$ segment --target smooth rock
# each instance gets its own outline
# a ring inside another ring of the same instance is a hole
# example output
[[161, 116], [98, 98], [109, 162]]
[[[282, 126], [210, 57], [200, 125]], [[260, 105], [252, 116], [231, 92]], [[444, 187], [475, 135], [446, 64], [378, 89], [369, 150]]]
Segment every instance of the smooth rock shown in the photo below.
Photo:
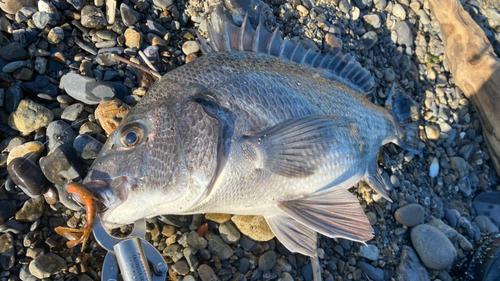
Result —
[[87, 1], [88, 0], [67, 0], [67, 2], [73, 6], [76, 10], [81, 10], [88, 4]]
[[8, 233], [7, 233], [0, 235], [0, 269], [3, 270], [9, 270], [14, 266], [16, 254], [14, 246], [14, 240], [12, 234]]
[[393, 6], [392, 13], [393, 15], [403, 21], [406, 19], [406, 12], [402, 5], [398, 3], [397, 3]]
[[35, 0], [4, 0], [0, 1], [0, 9], [4, 11], [5, 13], [10, 14], [14, 14], [18, 11], [24, 7], [37, 7], [36, 2]]
[[476, 223], [479, 227], [482, 233], [494, 233], [499, 231], [499, 230], [498, 226], [494, 224], [494, 223], [489, 217], [483, 216], [478, 216], [474, 219], [474, 223]]
[[403, 45], [407, 47], [412, 47], [413, 45], [413, 41], [414, 41], [410, 23], [407, 21], [397, 21], [395, 25], [394, 29], [397, 33], [397, 44], [399, 45]]
[[91, 136], [86, 134], [84, 135], [79, 135], [75, 140], [73, 144], [73, 147], [75, 151], [77, 156], [80, 158], [88, 160], [91, 159], [95, 159], [102, 148], [103, 144]]
[[48, 42], [52, 44], [56, 44], [61, 43], [64, 39], [64, 32], [62, 28], [60, 27], [55, 27], [53, 28], [52, 28], [47, 36]]
[[34, 276], [41, 279], [48, 278], [53, 275], [61, 272], [67, 269], [67, 264], [65, 260], [59, 256], [51, 252], [39, 256], [34, 260], [30, 263], [29, 268], [30, 273]]
[[384, 72], [384, 77], [387, 82], [391, 82], [395, 80], [395, 73], [393, 69], [391, 68], [386, 68]]
[[26, 61], [15, 61], [10, 63], [9, 63], [2, 68], [2, 71], [5, 73], [12, 73], [21, 68], [26, 66]]
[[204, 281], [219, 281], [219, 279], [212, 268], [208, 265], [207, 264], [204, 264], [200, 265], [197, 271], [201, 280]]
[[196, 53], [200, 51], [200, 48], [198, 42], [194, 41], [186, 41], [182, 46], [182, 50], [184, 53], [184, 54], [188, 55], [192, 53]]
[[8, 164], [7, 169], [12, 180], [24, 193], [31, 197], [37, 197], [41, 195], [43, 191], [44, 178], [39, 167], [31, 160], [23, 157], [19, 157], [14, 159]]
[[60, 146], [72, 147], [73, 142], [76, 137], [76, 135], [72, 128], [65, 122], [61, 120], [57, 120], [50, 123], [47, 128], [46, 132], [47, 140], [48, 140], [47, 147], [48, 152], [50, 152], [57, 147]]
[[374, 31], [370, 31], [366, 33], [361, 37], [361, 41], [367, 50], [373, 47], [378, 40], [378, 37], [376, 32]]
[[45, 201], [43, 196], [37, 196], [39, 197], [32, 198], [26, 201], [21, 209], [16, 213], [15, 218], [16, 220], [26, 222], [31, 222], [35, 221], [40, 218], [43, 214]]
[[227, 259], [233, 255], [234, 251], [230, 246], [225, 243], [219, 235], [212, 235], [209, 240], [208, 247], [209, 251], [213, 254], [217, 256], [222, 260], [226, 260]]
[[229, 221], [224, 223], [219, 226], [219, 232], [221, 236], [221, 237], [226, 243], [231, 244], [236, 243], [240, 240], [241, 235], [237, 228], [236, 228], [232, 222]]
[[27, 53], [21, 45], [17, 42], [13, 42], [0, 48], [0, 57], [1, 57], [6, 60], [11, 61], [15, 61], [22, 60], [26, 58]]
[[374, 261], [378, 260], [379, 255], [379, 251], [378, 247], [374, 245], [368, 244], [367, 246], [363, 245], [359, 247], [359, 256], [363, 257], [370, 260]]
[[107, 83], [98, 81], [90, 77], [82, 76], [78, 74], [74, 73], [69, 73], [64, 76], [64, 89], [68, 95], [75, 99], [90, 105], [97, 104], [108, 101], [112, 100], [115, 95], [115, 92], [113, 87]]
[[172, 0], [153, 0], [152, 3], [163, 10], [166, 10], [172, 7], [174, 3], [174, 1]]
[[234, 215], [231, 219], [236, 226], [244, 235], [248, 236], [254, 240], [259, 241], [268, 241], [274, 238], [274, 234], [269, 227], [264, 217], [260, 216], [254, 216]]
[[374, 281], [384, 281], [384, 273], [382, 269], [375, 267], [370, 264], [360, 261], [359, 260], [356, 264], [358, 265], [364, 274]]
[[379, 28], [381, 27], [381, 23], [380, 16], [377, 14], [369, 14], [364, 16], [363, 15], [363, 20], [368, 24], [370, 25], [374, 28]]
[[44, 29], [49, 22], [50, 20], [50, 16], [45, 12], [35, 12], [32, 17], [33, 22], [38, 29]]
[[75, 103], [65, 108], [61, 115], [61, 119], [65, 121], [72, 122], [78, 119], [78, 118], [83, 111], [84, 107], [85, 106], [81, 103]]
[[104, 12], [98, 8], [91, 5], [86, 5], [81, 11], [81, 23], [84, 27], [91, 28], [101, 29], [105, 27], [107, 23]]
[[406, 226], [411, 227], [412, 227], [419, 224], [424, 221], [425, 211], [424, 209], [421, 205], [417, 204], [408, 204], [398, 209], [395, 213], [395, 219], [400, 223]]
[[18, 86], [13, 86], [15, 87], [9, 87], [5, 93], [5, 100], [4, 102], [6, 111], [8, 112], [14, 112], [18, 107], [22, 100], [24, 96], [21, 90]]
[[410, 246], [403, 245], [400, 260], [401, 260], [396, 270], [396, 281], [430, 281], [429, 273], [422, 263], [414, 250]]
[[59, 14], [56, 7], [49, 1], [47, 0], [38, 0], [37, 5], [38, 3], [38, 11], [42, 13], [46, 13], [48, 15], [49, 19], [49, 20], [48, 24], [53, 25], [57, 24], [57, 22], [59, 19]]
[[429, 268], [437, 270], [441, 270], [448, 269], [452, 264], [457, 255], [456, 249], [447, 237], [440, 231], [431, 225], [423, 224], [414, 227], [411, 232], [411, 241], [423, 263]]
[[19, 131], [24, 134], [28, 134], [35, 131], [40, 128], [47, 126], [54, 118], [53, 114], [50, 110], [45, 107], [30, 100], [22, 100], [17, 108], [14, 112], [10, 114], [8, 121], [10, 127], [14, 129]]
[[124, 3], [123, 2], [120, 6], [120, 11], [122, 20], [125, 25], [130, 27], [131, 26], [135, 26], [133, 25], [137, 22], [137, 18], [134, 12], [129, 6]]
[[425, 128], [425, 132], [428, 139], [433, 140], [437, 140], [440, 136], [440, 131], [438, 127], [431, 125], [426, 125]]
[[185, 260], [181, 259], [181, 260], [176, 261], [174, 265], [172, 267], [173, 270], [181, 275], [185, 275], [189, 273], [190, 272], [190, 268], [188, 264]]
[[65, 186], [66, 183], [70, 181], [76, 180], [80, 178], [78, 163], [76, 161], [76, 156], [73, 151], [72, 147], [62, 146], [55, 146], [48, 155], [40, 159], [40, 167], [47, 180], [60, 186]]
[[272, 251], [267, 251], [259, 257], [258, 265], [260, 270], [265, 271], [271, 270], [271, 268], [275, 265], [277, 256], [276, 257], [276, 252]]

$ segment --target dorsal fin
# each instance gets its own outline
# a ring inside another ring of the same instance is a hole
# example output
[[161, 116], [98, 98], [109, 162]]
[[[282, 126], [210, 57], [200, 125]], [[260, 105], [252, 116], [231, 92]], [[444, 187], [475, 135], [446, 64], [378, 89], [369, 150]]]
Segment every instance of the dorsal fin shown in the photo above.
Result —
[[343, 54], [337, 51], [324, 54], [304, 48], [301, 43], [295, 43], [287, 38], [282, 39], [281, 33], [278, 28], [273, 32], [268, 31], [264, 26], [262, 18], [255, 31], [251, 25], [247, 13], [240, 28], [225, 16], [223, 30], [223, 35], [217, 32], [210, 22], [207, 22], [208, 30], [207, 40], [197, 32], [202, 52], [206, 53], [224, 51], [249, 51], [263, 53], [293, 61], [299, 63], [322, 69], [334, 75], [341, 80], [354, 84], [363, 91], [369, 90], [373, 85], [373, 77], [368, 71], [361, 67], [357, 61], [349, 54]]

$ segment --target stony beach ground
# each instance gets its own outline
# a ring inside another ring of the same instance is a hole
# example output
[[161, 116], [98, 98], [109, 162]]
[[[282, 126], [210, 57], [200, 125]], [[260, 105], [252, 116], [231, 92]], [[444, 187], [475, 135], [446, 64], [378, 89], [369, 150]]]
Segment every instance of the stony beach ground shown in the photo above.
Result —
[[[0, 4], [0, 208], [0, 280], [100, 280], [105, 251], [91, 238], [90, 246], [82, 253], [80, 246], [68, 250], [65, 239], [53, 232], [56, 226], [82, 227], [86, 216], [64, 189], [64, 182], [82, 178], [111, 131], [154, 82], [154, 72], [145, 72], [117, 60], [113, 53], [162, 75], [201, 56], [194, 32], [206, 33], [213, 1], [133, 0], [115, 1], [61, 0], [2, 0]], [[488, 233], [498, 232], [498, 225], [488, 217], [477, 215], [471, 203], [480, 192], [500, 190], [499, 179], [491, 165], [476, 111], [456, 86], [446, 66], [438, 23], [431, 14], [427, 1], [347, 0], [272, 0], [267, 3], [284, 35], [318, 51], [341, 50], [354, 56], [376, 79], [375, 87], [367, 96], [375, 103], [383, 105], [393, 82], [420, 104], [420, 136], [424, 149], [419, 155], [406, 152], [394, 145], [381, 148], [379, 160], [393, 203], [388, 203], [362, 182], [352, 188], [375, 231], [375, 237], [365, 245], [344, 240], [319, 237], [318, 253], [325, 280], [464, 280], [463, 268], [468, 256]], [[192, 216], [165, 216], [149, 219], [146, 239], [160, 251], [170, 266], [169, 279], [181, 281], [204, 280], [312, 280], [312, 268], [309, 258], [289, 252], [275, 239], [265, 242], [255, 241], [269, 238], [259, 218], [235, 217], [224, 215], [196, 215]], [[498, 55], [500, 51], [500, 4], [494, 1], [462, 1], [464, 8], [482, 28]], [[207, 222], [209, 231], [200, 237], [197, 230]], [[114, 230], [117, 234], [130, 232], [130, 226]], [[246, 1], [227, 0], [234, 6]], [[253, 1], [256, 6], [263, 7], [259, 1]]]

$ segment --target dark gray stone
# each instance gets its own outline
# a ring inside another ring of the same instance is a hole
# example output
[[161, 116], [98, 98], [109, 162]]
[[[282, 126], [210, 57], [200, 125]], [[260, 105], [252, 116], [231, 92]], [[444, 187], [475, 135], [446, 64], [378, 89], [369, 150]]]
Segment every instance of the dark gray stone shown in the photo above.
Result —
[[9, 61], [15, 61], [22, 60], [26, 58], [27, 53], [21, 45], [17, 42], [13, 42], [0, 48], [0, 57]]
[[107, 24], [106, 18], [103, 12], [103, 11], [98, 8], [91, 5], [86, 5], [81, 11], [81, 23], [84, 27], [91, 28], [101, 29], [105, 27]]
[[262, 254], [259, 258], [258, 264], [260, 270], [265, 271], [271, 270], [271, 268], [275, 265], [277, 256], [276, 257], [276, 253], [273, 251], [267, 251], [266, 253]]
[[213, 254], [217, 256], [222, 260], [226, 260], [227, 259], [233, 255], [234, 251], [230, 246], [225, 243], [219, 235], [212, 235], [209, 240], [208, 247], [209, 251]]
[[123, 23], [127, 26], [135, 26], [133, 25], [137, 22], [137, 18], [134, 12], [129, 6], [124, 3], [123, 2], [120, 6], [120, 10], [121, 16]]
[[358, 261], [357, 264], [365, 275], [366, 275], [374, 281], [384, 281], [384, 273], [382, 269], [375, 267], [370, 264], [360, 261]]
[[400, 223], [406, 226], [407, 226], [411, 227], [419, 224], [423, 222], [424, 218], [425, 212], [424, 208], [421, 205], [417, 204], [408, 204], [398, 209], [395, 213], [395, 219]]
[[95, 159], [99, 153], [102, 148], [103, 144], [91, 136], [86, 134], [84, 135], [80, 135], [75, 139], [73, 143], [73, 147], [75, 151], [77, 156], [80, 158], [88, 160]]

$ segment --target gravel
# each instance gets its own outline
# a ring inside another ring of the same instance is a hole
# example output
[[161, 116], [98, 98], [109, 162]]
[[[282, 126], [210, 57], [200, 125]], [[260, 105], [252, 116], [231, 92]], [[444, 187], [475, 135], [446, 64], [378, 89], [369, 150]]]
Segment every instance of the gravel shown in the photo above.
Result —
[[[162, 75], [202, 55], [195, 33], [207, 34], [205, 19], [210, 17], [210, 1], [147, 0], [118, 2], [115, 8], [96, 7], [94, 1], [76, 0], [58, 1], [0, 0], [0, 70], [0, 208], [0, 267], [2, 280], [37, 280], [41, 278], [56, 280], [100, 280], [102, 262], [105, 252], [93, 240], [85, 252], [66, 248], [65, 239], [54, 234], [52, 228], [61, 225], [81, 226], [85, 223], [83, 210], [69, 196], [64, 186], [68, 180], [81, 180], [108, 136], [131, 108], [154, 83], [153, 78], [111, 57], [112, 52], [148, 68], [139, 51], [143, 52], [149, 61]], [[474, 201], [476, 195], [500, 190], [498, 177], [493, 170], [478, 118], [478, 113], [456, 85], [444, 61], [444, 49], [438, 26], [426, 3], [420, 1], [342, 0], [338, 1], [266, 1], [277, 25], [295, 42], [299, 41], [314, 49], [348, 53], [373, 74], [376, 84], [367, 97], [379, 105], [384, 105], [393, 84], [420, 104], [418, 125], [424, 152], [415, 155], [390, 144], [382, 148], [379, 159], [382, 175], [389, 187], [392, 204], [385, 200], [362, 184], [356, 184], [352, 190], [367, 215], [376, 235], [367, 246], [343, 239], [334, 240], [319, 235], [318, 253], [324, 280], [448, 280], [459, 278], [453, 270], [467, 265], [467, 256], [476, 249], [476, 243], [500, 226], [498, 206]], [[311, 280], [313, 271], [308, 257], [291, 253], [278, 242], [261, 217], [208, 214], [204, 216], [165, 216], [148, 219], [148, 239], [165, 257], [177, 280], [189, 281], [200, 280]], [[465, 0], [463, 5], [485, 32], [496, 52], [500, 54], [500, 13], [487, 3]], [[253, 25], [264, 4], [255, 0], [249, 14]], [[243, 20], [241, 9], [231, 12], [236, 21]], [[246, 7], [241, 0], [231, 0], [232, 5]], [[41, 151], [27, 149], [36, 141]], [[199, 226], [206, 227], [206, 233], [197, 234]], [[126, 227], [114, 232], [126, 232]]]

